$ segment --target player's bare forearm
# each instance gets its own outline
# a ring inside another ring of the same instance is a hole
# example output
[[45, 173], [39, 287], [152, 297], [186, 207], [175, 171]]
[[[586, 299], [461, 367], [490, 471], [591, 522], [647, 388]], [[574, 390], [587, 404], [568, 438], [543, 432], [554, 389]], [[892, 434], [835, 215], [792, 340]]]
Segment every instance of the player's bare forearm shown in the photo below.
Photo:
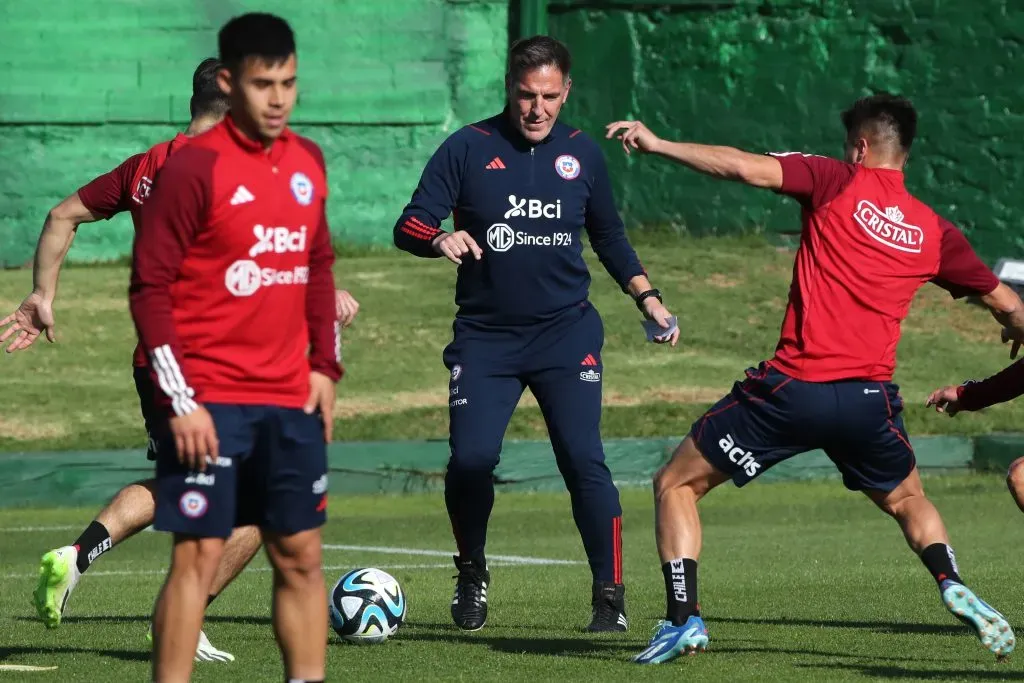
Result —
[[51, 209], [44, 223], [37, 245], [33, 268], [33, 290], [47, 301], [52, 301], [56, 293], [60, 269], [73, 241], [78, 226], [83, 223], [96, 221], [100, 218], [89, 210], [75, 193]]
[[746, 152], [732, 147], [660, 140], [654, 147], [654, 153], [677, 162], [704, 174], [717, 178], [742, 182], [752, 186], [771, 189], [779, 189], [782, 185], [782, 165], [773, 157]]
[[647, 276], [641, 275], [637, 275], [630, 279], [627, 288], [629, 294], [635, 298], [640, 294], [653, 288], [651, 283]]
[[1005, 284], [1001, 283], [997, 288], [990, 293], [982, 297], [983, 304], [988, 308], [995, 319], [1005, 328], [1011, 332], [1014, 338], [1024, 340], [1024, 303], [1016, 292]]

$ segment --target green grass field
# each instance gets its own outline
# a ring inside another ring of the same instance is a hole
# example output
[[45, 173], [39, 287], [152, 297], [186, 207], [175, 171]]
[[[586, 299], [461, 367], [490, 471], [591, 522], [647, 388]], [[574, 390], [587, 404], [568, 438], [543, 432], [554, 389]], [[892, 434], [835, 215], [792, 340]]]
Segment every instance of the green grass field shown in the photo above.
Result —
[[[682, 435], [701, 410], [724, 394], [745, 368], [772, 355], [787, 295], [794, 254], [757, 239], [660, 237], [643, 237], [637, 249], [672, 311], [680, 316], [683, 332], [679, 348], [656, 347], [642, 341], [638, 312], [587, 252], [594, 276], [593, 299], [603, 315], [606, 331], [604, 436], [611, 437]], [[350, 441], [447, 437], [447, 376], [440, 354], [452, 333], [454, 266], [440, 260], [422, 260], [396, 251], [341, 257], [336, 268], [338, 285], [350, 289], [363, 305], [360, 316], [344, 337], [348, 375], [338, 389], [336, 437]], [[129, 369], [134, 333], [126, 308], [127, 269], [123, 267], [68, 268], [56, 303], [59, 343], [0, 357], [5, 396], [0, 406], [0, 450], [22, 450], [139, 447], [144, 441]], [[918, 297], [905, 328], [897, 377], [909, 405], [906, 414], [910, 433], [976, 433], [1016, 429], [1024, 416], [1024, 401], [951, 420], [926, 412], [922, 406], [927, 393], [938, 385], [989, 374], [1008, 363], [1007, 350], [999, 344], [994, 322], [979, 308], [950, 300], [943, 291], [929, 285]], [[29, 271], [0, 271], [0, 311], [11, 311], [28, 292], [32, 280]], [[528, 394], [509, 429], [509, 438], [544, 438], [544, 427], [537, 407]]]
[[[327, 680], [824, 680], [862, 680], [883, 677], [917, 680], [1024, 680], [1021, 654], [1000, 665], [941, 605], [933, 580], [906, 547], [896, 525], [861, 496], [844, 491], [837, 483], [753, 484], [743, 491], [727, 486], [711, 494], [704, 505], [705, 551], [700, 568], [700, 597], [712, 640], [710, 653], [644, 669], [627, 661], [643, 647], [664, 607], [663, 583], [654, 548], [650, 494], [636, 488], [623, 493], [625, 574], [630, 631], [595, 637], [581, 632], [589, 616], [589, 572], [570, 514], [566, 494], [499, 494], [489, 536], [492, 565], [489, 623], [481, 632], [466, 635], [453, 627], [448, 613], [453, 583], [448, 522], [440, 495], [332, 498], [326, 544], [389, 547], [389, 552], [329, 549], [324, 553], [330, 581], [352, 567], [375, 566], [392, 572], [405, 588], [409, 602], [408, 621], [393, 640], [379, 646], [350, 646], [331, 637]], [[0, 511], [0, 663], [59, 667], [56, 672], [0, 674], [0, 680], [79, 681], [145, 680], [148, 675], [147, 624], [169, 554], [165, 535], [144, 532], [98, 560], [71, 599], [65, 624], [51, 632], [35, 621], [29, 601], [36, 564], [43, 551], [71, 541], [93, 510]], [[998, 476], [965, 475], [925, 480], [947, 521], [965, 579], [1015, 624], [1024, 624], [1024, 594], [1019, 571], [1024, 525]], [[209, 609], [206, 630], [214, 644], [237, 655], [234, 664], [197, 664], [195, 681], [280, 681], [280, 666], [269, 623], [269, 574], [261, 557]], [[511, 565], [493, 560], [496, 554], [578, 562], [566, 565]], [[408, 554], [409, 550], [437, 551], [437, 556]]]

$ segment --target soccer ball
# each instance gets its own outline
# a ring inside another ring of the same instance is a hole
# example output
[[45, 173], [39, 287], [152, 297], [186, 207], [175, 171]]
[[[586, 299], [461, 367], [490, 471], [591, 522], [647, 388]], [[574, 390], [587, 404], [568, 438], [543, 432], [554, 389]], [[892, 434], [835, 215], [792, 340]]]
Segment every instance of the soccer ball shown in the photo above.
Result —
[[394, 635], [406, 617], [407, 606], [404, 594], [397, 580], [389, 574], [376, 568], [363, 568], [350, 571], [339, 579], [331, 591], [329, 598], [329, 614], [332, 627], [343, 640], [364, 644], [383, 642]]

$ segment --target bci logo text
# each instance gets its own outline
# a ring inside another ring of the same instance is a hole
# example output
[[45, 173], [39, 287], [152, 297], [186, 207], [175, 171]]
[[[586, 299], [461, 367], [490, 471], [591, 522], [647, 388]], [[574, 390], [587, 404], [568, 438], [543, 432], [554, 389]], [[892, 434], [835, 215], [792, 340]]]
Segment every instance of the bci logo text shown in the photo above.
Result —
[[299, 230], [293, 231], [286, 227], [267, 227], [258, 224], [252, 229], [257, 242], [249, 251], [250, 257], [254, 258], [261, 254], [271, 252], [276, 253], [301, 252], [305, 251], [307, 227], [302, 225]]
[[544, 204], [541, 200], [524, 198], [518, 200], [516, 195], [510, 195], [508, 198], [511, 207], [504, 215], [504, 219], [519, 217], [536, 218], [557, 219], [561, 219], [561, 202], [557, 199], [555, 203]]

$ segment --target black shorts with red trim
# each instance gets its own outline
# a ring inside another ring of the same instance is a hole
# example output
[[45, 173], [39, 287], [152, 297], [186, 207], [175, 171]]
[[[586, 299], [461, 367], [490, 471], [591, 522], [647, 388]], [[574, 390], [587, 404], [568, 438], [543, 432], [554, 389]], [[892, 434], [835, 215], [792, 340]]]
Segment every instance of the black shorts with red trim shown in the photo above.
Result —
[[756, 369], [747, 369], [745, 380], [735, 383], [731, 392], [717, 403], [692, 425], [690, 434], [706, 459], [716, 468], [731, 476], [736, 486], [743, 486], [774, 465], [798, 454], [817, 449], [823, 450], [842, 473], [844, 485], [849, 489], [892, 491], [909, 475], [917, 462], [902, 420], [903, 402], [897, 385], [891, 383], [850, 380], [818, 383], [802, 381], [788, 376], [765, 362]]

